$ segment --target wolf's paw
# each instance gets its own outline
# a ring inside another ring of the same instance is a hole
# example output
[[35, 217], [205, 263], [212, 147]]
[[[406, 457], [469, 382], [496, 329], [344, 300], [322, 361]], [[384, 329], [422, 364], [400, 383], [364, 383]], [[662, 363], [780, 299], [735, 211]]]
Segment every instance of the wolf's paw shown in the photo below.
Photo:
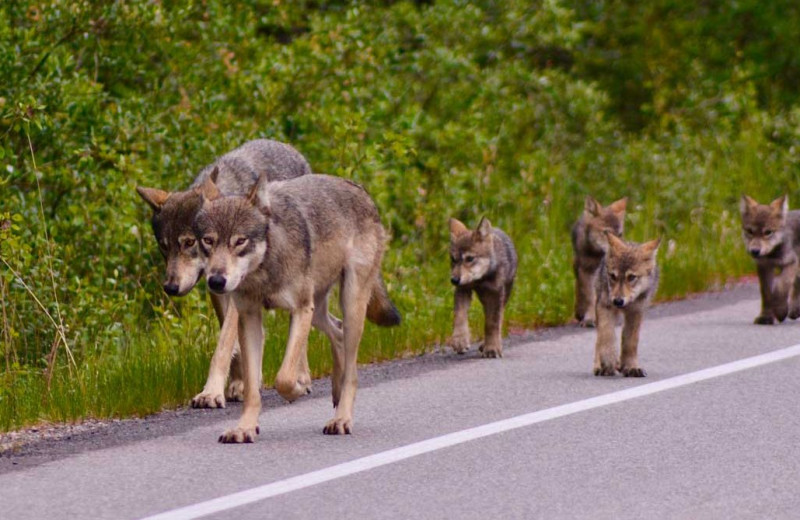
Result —
[[643, 368], [639, 367], [624, 367], [619, 370], [626, 377], [646, 377], [647, 373]]
[[774, 317], [770, 315], [760, 315], [755, 318], [754, 323], [754, 324], [761, 325], [773, 325], [774, 323]]
[[323, 433], [327, 435], [335, 435], [352, 434], [352, 418], [334, 418], [326, 423], [323, 429]]
[[785, 320], [789, 312], [788, 306], [781, 306], [779, 307], [773, 311], [776, 319], [780, 322], [786, 321]]
[[202, 392], [191, 399], [191, 407], [203, 409], [225, 408], [225, 398], [222, 393], [212, 392]]
[[502, 358], [502, 347], [498, 346], [494, 347], [486, 347], [485, 345], [480, 347], [481, 356], [484, 358]]
[[295, 381], [288, 383], [283, 383], [279, 381], [276, 381], [276, 388], [278, 392], [283, 398], [289, 402], [293, 402], [301, 397], [311, 393], [311, 380], [309, 374], [305, 374], [298, 377]]
[[590, 318], [585, 318], [579, 322], [579, 326], [581, 327], [588, 328], [593, 328], [595, 327], [595, 323], [594, 319]]
[[226, 431], [218, 437], [218, 442], [228, 444], [249, 443], [253, 443], [256, 437], [260, 432], [260, 428], [257, 426], [245, 428], [237, 427]]
[[616, 368], [614, 365], [604, 364], [601, 363], [600, 365], [594, 367], [593, 372], [595, 376], [603, 376], [607, 377], [616, 375]]
[[237, 379], [229, 382], [228, 386], [226, 388], [225, 393], [225, 397], [227, 401], [236, 402], [240, 402], [244, 400], [244, 383], [241, 379]]
[[460, 334], [454, 334], [449, 342], [449, 344], [457, 354], [463, 354], [469, 350], [470, 344], [470, 339], [468, 335]]
[[792, 306], [789, 311], [788, 317], [792, 320], [796, 320], [796, 319], [800, 318], [800, 306]]

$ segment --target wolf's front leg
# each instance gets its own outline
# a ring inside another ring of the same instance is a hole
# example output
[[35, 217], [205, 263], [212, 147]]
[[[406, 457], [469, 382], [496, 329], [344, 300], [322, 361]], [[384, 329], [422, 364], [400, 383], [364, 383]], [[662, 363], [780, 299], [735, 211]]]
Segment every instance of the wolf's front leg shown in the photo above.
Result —
[[616, 374], [617, 360], [615, 342], [616, 344], [615, 330], [617, 315], [617, 310], [598, 303], [596, 306], [597, 330], [594, 365], [593, 372], [595, 376], [612, 376]]
[[219, 438], [219, 442], [226, 443], [237, 443], [254, 442], [256, 436], [259, 432], [258, 419], [261, 408], [261, 398], [260, 391], [264, 335], [260, 305], [252, 305], [240, 310], [238, 333], [241, 343], [241, 356], [244, 369], [244, 402], [242, 415], [235, 429], [226, 430]]
[[576, 266], [574, 270], [576, 279], [575, 288], [575, 316], [581, 327], [594, 327], [596, 320], [595, 314], [596, 298], [596, 292], [595, 285], [597, 270], [590, 270]]
[[646, 377], [646, 371], [638, 365], [638, 348], [640, 329], [643, 318], [643, 309], [636, 309], [629, 309], [624, 316], [624, 323], [622, 333], [622, 342], [620, 366], [619, 371], [626, 377]]
[[793, 320], [799, 318], [800, 318], [800, 269], [796, 263], [794, 278], [792, 282], [792, 287], [789, 300], [789, 318]]
[[470, 334], [468, 318], [468, 313], [471, 302], [472, 294], [471, 289], [466, 289], [462, 287], [456, 287], [454, 299], [454, 323], [453, 334], [449, 343], [456, 353], [462, 354], [468, 350], [470, 346]]
[[212, 295], [212, 301], [220, 319], [221, 328], [216, 349], [212, 358], [206, 383], [202, 392], [196, 395], [191, 402], [192, 408], [225, 408], [225, 383], [231, 362], [232, 353], [238, 340], [238, 312], [235, 305], [226, 298], [216, 295]]
[[483, 304], [485, 322], [484, 345], [482, 349], [482, 357], [487, 358], [502, 358], [502, 334], [503, 304], [504, 298], [502, 292], [478, 292], [481, 303]]
[[783, 322], [790, 313], [792, 304], [795, 299], [794, 290], [798, 271], [796, 260], [781, 268], [779, 274], [775, 276], [773, 292], [773, 313], [775, 317], [779, 322]]
[[773, 296], [774, 268], [766, 265], [757, 265], [757, 270], [759, 281], [762, 306], [760, 314], [755, 318], [754, 323], [761, 325], [770, 325], [774, 323], [773, 304]]
[[308, 370], [307, 353], [307, 343], [314, 313], [314, 306], [309, 298], [306, 304], [292, 310], [287, 347], [281, 367], [276, 377], [275, 386], [279, 394], [288, 401], [292, 402], [303, 395], [307, 395], [311, 390], [311, 382]]

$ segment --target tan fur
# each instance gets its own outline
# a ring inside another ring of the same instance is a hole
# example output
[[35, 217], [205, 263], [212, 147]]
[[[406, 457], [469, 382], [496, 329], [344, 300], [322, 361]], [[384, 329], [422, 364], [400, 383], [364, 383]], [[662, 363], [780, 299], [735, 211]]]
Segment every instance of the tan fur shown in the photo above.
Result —
[[[659, 274], [656, 259], [657, 252], [660, 240], [655, 240], [642, 244], [626, 243], [610, 231], [607, 231], [608, 250], [601, 265], [597, 280], [597, 300], [596, 304], [597, 336], [593, 371], [596, 376], [612, 376], [618, 371], [627, 377], [646, 377], [646, 371], [639, 365], [638, 356], [639, 335], [644, 313], [657, 288]], [[620, 313], [624, 318], [622, 336], [621, 355], [617, 359], [615, 329]]]
[[614, 235], [621, 237], [623, 233], [625, 215], [627, 204], [627, 198], [619, 199], [605, 208], [591, 196], [585, 198], [584, 211], [572, 229], [572, 241], [574, 257], [573, 268], [575, 279], [575, 316], [581, 326], [592, 328], [595, 324], [595, 306], [596, 300], [595, 287], [597, 275], [608, 245], [604, 230], [610, 230]]
[[504, 311], [512, 290], [518, 261], [516, 252], [510, 238], [498, 228], [493, 228], [487, 218], [482, 218], [476, 230], [471, 231], [461, 222], [451, 217], [450, 229], [451, 282], [455, 285], [454, 308], [454, 330], [450, 344], [457, 353], [461, 354], [467, 351], [470, 345], [470, 334], [468, 322], [468, 314], [473, 290], [477, 295], [483, 306], [485, 319], [485, 331], [484, 344], [481, 350], [483, 357], [492, 358], [502, 357], [502, 325]]
[[787, 195], [781, 196], [766, 206], [743, 194], [740, 204], [743, 237], [747, 250], [755, 260], [759, 279], [762, 304], [760, 314], [753, 320], [757, 324], [772, 324], [777, 320], [781, 323], [787, 316], [793, 319], [800, 317], [800, 283], [798, 261], [800, 254], [800, 211], [789, 211]]
[[[381, 325], [399, 324], [399, 315], [386, 294], [380, 275], [380, 266], [385, 244], [385, 235], [374, 203], [361, 187], [343, 179], [320, 175], [312, 175], [285, 182], [270, 183], [260, 180], [247, 197], [224, 197], [207, 201], [197, 218], [195, 228], [207, 260], [206, 276], [209, 288], [221, 294], [232, 294], [238, 312], [243, 364], [245, 369], [244, 410], [238, 426], [219, 437], [221, 442], [252, 442], [258, 432], [258, 416], [260, 409], [259, 381], [263, 348], [263, 331], [261, 327], [261, 308], [283, 308], [291, 313], [290, 329], [285, 355], [275, 383], [277, 391], [289, 401], [306, 394], [310, 387], [306, 350], [309, 331], [312, 325], [327, 335], [331, 343], [333, 361], [332, 390], [335, 415], [322, 430], [329, 435], [351, 433], [353, 425], [353, 407], [357, 384], [357, 354], [368, 306], [373, 305], [371, 317]], [[340, 283], [340, 302], [344, 316], [341, 322], [328, 314], [328, 296], [335, 283]]]

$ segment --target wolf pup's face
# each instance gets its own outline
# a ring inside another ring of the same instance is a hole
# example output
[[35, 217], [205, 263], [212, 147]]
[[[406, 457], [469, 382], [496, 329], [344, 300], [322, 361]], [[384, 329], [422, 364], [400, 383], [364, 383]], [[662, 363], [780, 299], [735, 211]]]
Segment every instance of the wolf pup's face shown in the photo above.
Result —
[[608, 248], [608, 243], [605, 232], [607, 229], [614, 235], [618, 237], [622, 236], [627, 203], [627, 197], [618, 200], [604, 208], [600, 203], [590, 196], [587, 196], [585, 201], [584, 216], [587, 232], [587, 238], [593, 249], [600, 251], [607, 252]]
[[605, 259], [611, 304], [619, 308], [624, 308], [649, 290], [653, 285], [654, 273], [656, 266], [656, 257], [660, 239], [655, 240], [641, 244], [628, 244], [610, 232], [606, 232], [609, 246]]
[[747, 250], [753, 257], [757, 258], [769, 255], [785, 238], [786, 217], [788, 212], [788, 197], [785, 195], [775, 200], [768, 205], [760, 204], [750, 197], [743, 195], [740, 204], [740, 209], [742, 221], [743, 236]]
[[194, 227], [195, 233], [199, 239], [201, 251], [206, 260], [206, 275], [208, 286], [213, 292], [221, 294], [232, 292], [237, 288], [247, 275], [256, 270], [262, 262], [267, 249], [268, 209], [257, 205], [255, 193], [261, 183], [257, 182], [249, 197], [221, 197], [206, 200], [195, 221]]
[[450, 218], [450, 246], [451, 268], [451, 283], [456, 286], [469, 284], [480, 280], [495, 270], [496, 264], [494, 254], [492, 228], [490, 222], [484, 216], [475, 231], [471, 231], [461, 222], [455, 219]]
[[154, 209], [151, 223], [160, 251], [166, 260], [167, 266], [163, 287], [166, 293], [172, 296], [181, 296], [187, 294], [194, 286], [202, 275], [204, 264], [192, 227], [193, 222], [203, 203], [203, 195], [197, 190], [172, 193], [150, 188], [137, 187], [137, 192]]

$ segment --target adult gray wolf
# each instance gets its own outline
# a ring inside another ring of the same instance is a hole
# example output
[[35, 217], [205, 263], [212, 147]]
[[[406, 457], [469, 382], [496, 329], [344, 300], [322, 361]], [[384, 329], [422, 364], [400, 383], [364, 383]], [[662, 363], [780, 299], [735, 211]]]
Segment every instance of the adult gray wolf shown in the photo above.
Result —
[[[399, 325], [400, 315], [388, 296], [381, 274], [381, 262], [385, 247], [386, 236], [373, 201], [362, 187], [345, 179], [323, 175], [309, 175], [283, 182], [269, 182], [263, 174], [247, 197], [226, 197], [210, 194], [196, 218], [194, 229], [206, 261], [206, 277], [209, 288], [219, 295], [231, 295], [239, 314], [238, 332], [244, 369], [244, 410], [237, 426], [223, 433], [218, 440], [224, 443], [253, 442], [258, 432], [258, 416], [261, 408], [260, 387], [263, 348], [262, 307], [287, 309], [291, 316], [286, 352], [275, 382], [276, 389], [284, 398], [291, 400], [305, 393], [310, 383], [303, 369], [310, 327], [314, 326], [330, 338], [333, 357], [332, 392], [335, 415], [323, 428], [325, 434], [350, 434], [353, 427], [353, 407], [357, 384], [357, 355], [365, 317], [382, 326]], [[340, 286], [341, 326], [328, 313], [328, 294], [337, 282]]]
[[518, 256], [511, 240], [501, 229], [492, 227], [488, 219], [483, 217], [475, 231], [470, 231], [463, 223], [454, 218], [450, 218], [450, 236], [451, 282], [455, 287], [454, 316], [454, 331], [450, 344], [457, 353], [462, 354], [470, 347], [470, 334], [468, 322], [468, 311], [474, 290], [483, 306], [485, 319], [485, 333], [484, 344], [481, 350], [483, 358], [502, 358], [502, 326], [504, 310], [511, 293], [518, 264]]
[[[266, 139], [256, 139], [220, 157], [201, 171], [187, 190], [174, 192], [139, 186], [137, 191], [143, 200], [149, 204], [153, 211], [151, 223], [159, 249], [166, 260], [166, 272], [163, 288], [170, 296], [183, 296], [191, 290], [203, 274], [205, 263], [191, 226], [203, 203], [203, 190], [207, 188], [206, 180], [212, 180], [213, 188], [227, 195], [246, 195], [262, 173], [269, 181], [284, 180], [310, 174], [312, 170], [304, 156], [288, 144]], [[235, 335], [228, 335], [223, 350], [217, 349], [212, 359], [208, 378], [203, 390], [191, 400], [192, 406], [199, 408], [224, 408], [226, 399], [241, 400], [243, 396], [243, 384], [238, 355], [239, 350]], [[227, 298], [212, 294], [211, 300], [221, 328], [229, 307]], [[235, 308], [231, 317], [236, 320]], [[227, 388], [225, 383], [230, 369]]]

